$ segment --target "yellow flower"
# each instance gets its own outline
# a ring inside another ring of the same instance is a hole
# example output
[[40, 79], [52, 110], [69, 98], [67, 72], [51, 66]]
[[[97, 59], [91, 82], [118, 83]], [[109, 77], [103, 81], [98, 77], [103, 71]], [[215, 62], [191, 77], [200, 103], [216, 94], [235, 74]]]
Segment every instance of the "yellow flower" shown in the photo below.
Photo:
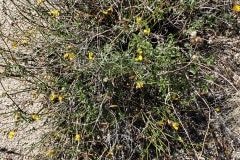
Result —
[[15, 132], [14, 131], [10, 131], [9, 134], [8, 138], [11, 139], [15, 136]]
[[236, 4], [233, 5], [233, 10], [237, 12], [240, 12], [240, 5]]
[[220, 112], [220, 108], [218, 107], [216, 107], [215, 110], [216, 112]]
[[14, 119], [17, 120], [20, 118], [20, 114], [18, 113], [17, 112], [14, 116]]
[[148, 28], [149, 29], [145, 29], [143, 30], [144, 34], [149, 35], [150, 33], [150, 29]]
[[52, 150], [47, 150], [46, 152], [46, 156], [50, 156], [53, 155], [54, 151]]
[[32, 118], [35, 122], [36, 121], [40, 120], [40, 118], [37, 114], [33, 113], [35, 114], [32, 114]]
[[28, 32], [29, 35], [30, 33], [30, 35], [34, 33], [34, 29], [30, 29]]
[[179, 123], [175, 122], [174, 123], [173, 121], [172, 126], [175, 130], [178, 130], [179, 128]]
[[26, 45], [30, 42], [29, 41], [28, 39], [24, 39], [23, 41], [22, 39], [22, 45]]
[[141, 17], [137, 17], [136, 19], [136, 23], [139, 24], [141, 23]]
[[136, 88], [139, 89], [143, 87], [144, 85], [145, 84], [141, 81], [138, 81], [136, 84]]
[[74, 54], [73, 53], [69, 53], [68, 57], [70, 61], [72, 61], [74, 57]]
[[51, 10], [50, 12], [53, 17], [57, 17], [59, 14], [59, 10], [55, 9], [57, 10]]
[[81, 137], [81, 135], [80, 134], [76, 134], [75, 137], [75, 141], [79, 141]]
[[68, 60], [72, 61], [74, 57], [74, 54], [71, 52], [69, 53], [65, 53], [63, 56], [64, 59], [70, 59]]
[[38, 6], [45, 2], [45, 0], [38, 0], [37, 3]]
[[174, 96], [172, 97], [174, 101], [178, 101], [179, 99], [180, 98], [176, 95], [172, 95]]
[[89, 52], [88, 56], [89, 60], [94, 60], [94, 56], [93, 52]]
[[112, 5], [111, 8], [110, 6], [108, 10], [106, 10], [110, 13], [114, 11], [113, 10]]
[[164, 121], [162, 120], [161, 120], [156, 123], [160, 126], [163, 126], [164, 125]]
[[136, 61], [142, 61], [143, 58], [142, 55], [140, 55], [136, 57], [135, 60]]
[[54, 93], [52, 93], [50, 97], [50, 101], [53, 101], [57, 99], [58, 97], [58, 95]]
[[182, 143], [184, 143], [184, 142], [182, 138], [183, 137], [178, 136], [177, 140]]
[[111, 14], [113, 12], [113, 8], [111, 6], [108, 10], [101, 12], [106, 15], [108, 14]]
[[15, 50], [16, 48], [17, 50], [18, 44], [17, 42], [13, 42], [12, 45], [12, 46]]
[[61, 136], [61, 132], [57, 132], [56, 134], [55, 132], [55, 137], [56, 137], [60, 138]]
[[58, 95], [58, 100], [61, 101], [63, 100], [63, 95], [59, 94], [61, 95]]
[[67, 59], [69, 55], [68, 53], [65, 53], [63, 56], [64, 59]]
[[109, 13], [106, 11], [101, 12], [106, 15]]
[[139, 55], [143, 55], [141, 54], [143, 53], [141, 49], [137, 49], [136, 51]]

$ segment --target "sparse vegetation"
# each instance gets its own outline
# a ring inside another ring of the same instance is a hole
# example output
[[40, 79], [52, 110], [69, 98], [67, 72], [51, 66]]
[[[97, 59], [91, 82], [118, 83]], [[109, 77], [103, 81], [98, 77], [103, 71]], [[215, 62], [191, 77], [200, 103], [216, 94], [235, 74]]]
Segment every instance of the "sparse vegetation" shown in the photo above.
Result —
[[[12, 0], [17, 9], [16, 17], [5, 7], [6, 15], [13, 19], [17, 18], [17, 23], [12, 24], [15, 30], [11, 35], [3, 35], [9, 45], [7, 49], [1, 49], [1, 55], [5, 62], [5, 71], [1, 76], [17, 76], [33, 85], [34, 95], [45, 94], [46, 101], [40, 111], [29, 116], [25, 111], [18, 107], [13, 115], [18, 115], [17, 119], [23, 118], [32, 123], [41, 120], [41, 117], [48, 117], [45, 123], [54, 126], [51, 132], [42, 139], [41, 144], [47, 144], [46, 154], [37, 156], [55, 159], [178, 159], [189, 157], [198, 159], [202, 157], [209, 159], [221, 157], [229, 158], [231, 150], [223, 147], [219, 149], [217, 154], [208, 150], [211, 146], [210, 141], [215, 131], [209, 122], [216, 112], [221, 112], [221, 106], [217, 106], [218, 92], [224, 97], [224, 83], [228, 83], [227, 79], [233, 78], [227, 72], [221, 73], [215, 69], [219, 62], [214, 47], [210, 46], [210, 41], [215, 35], [232, 36], [237, 33], [237, 24], [235, 16], [239, 8], [223, 1], [207, 1], [186, 0], [174, 1], [155, 0], [129, 1], [91, 0], [87, 1], [71, 0], [60, 0], [56, 1], [44, 0], [33, 1], [27, 0], [16, 1]], [[10, 131], [9, 136], [14, 139], [15, 131]]]

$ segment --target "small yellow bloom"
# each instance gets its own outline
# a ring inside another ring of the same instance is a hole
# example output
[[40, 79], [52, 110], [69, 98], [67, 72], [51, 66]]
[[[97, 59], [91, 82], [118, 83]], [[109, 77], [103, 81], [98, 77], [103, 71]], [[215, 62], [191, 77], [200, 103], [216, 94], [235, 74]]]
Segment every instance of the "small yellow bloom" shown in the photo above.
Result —
[[61, 133], [59, 132], [58, 132], [54, 135], [59, 138], [60, 136], [61, 138]]
[[18, 44], [17, 42], [13, 42], [12, 45], [12, 46], [15, 50], [16, 48], [17, 50]]
[[8, 138], [11, 139], [15, 136], [15, 132], [14, 131], [10, 131], [9, 134]]
[[52, 150], [47, 150], [46, 152], [46, 156], [50, 156], [53, 155], [54, 151]]
[[38, 6], [45, 2], [45, 0], [38, 0], [37, 3]]
[[14, 116], [14, 119], [17, 120], [20, 118], [20, 114], [18, 113], [17, 112]]
[[164, 125], [164, 121], [162, 120], [161, 120], [156, 123], [160, 126], [163, 126]]
[[145, 35], [149, 35], [150, 33], [150, 29], [148, 28], [149, 29], [144, 29], [143, 31]]
[[58, 97], [58, 95], [54, 93], [52, 93], [50, 97], [50, 101], [53, 101], [57, 99]]
[[136, 84], [136, 88], [139, 89], [143, 87], [144, 85], [145, 84], [141, 81], [138, 81]]
[[218, 107], [216, 107], [215, 110], [216, 112], [220, 112], [220, 108]]
[[106, 11], [101, 12], [106, 15], [109, 13]]
[[172, 95], [174, 96], [172, 97], [174, 101], [178, 101], [179, 99], [180, 98], [176, 95]]
[[22, 45], [26, 45], [30, 42], [29, 41], [28, 39], [24, 39], [23, 41], [22, 39]]
[[88, 56], [89, 60], [94, 60], [94, 56], [93, 52], [89, 52]]
[[68, 53], [65, 53], [63, 56], [64, 59], [67, 59], [69, 55]]
[[173, 121], [172, 126], [175, 130], [178, 130], [179, 128], [179, 123], [175, 122], [174, 123]]
[[59, 10], [55, 9], [57, 10], [51, 10], [50, 13], [53, 17], [57, 17], [59, 14]]
[[183, 137], [178, 136], [177, 140], [181, 142], [182, 143], [184, 143], [183, 139], [181, 138]]
[[144, 54], [143, 53], [141, 49], [137, 49], [136, 52], [140, 55]]
[[69, 59], [71, 62], [74, 58], [74, 54], [71, 52], [69, 53], [65, 53], [63, 56], [64, 59]]
[[75, 141], [79, 141], [81, 137], [81, 135], [80, 134], [76, 134], [75, 137]]
[[140, 55], [136, 57], [135, 60], [136, 61], [142, 61], [143, 57], [144, 56]]
[[40, 118], [37, 114], [33, 113], [35, 114], [32, 114], [32, 118], [35, 122], [36, 121], [40, 120]]
[[72, 61], [74, 57], [74, 54], [73, 53], [69, 53], [68, 56], [69, 60]]
[[63, 95], [59, 94], [61, 95], [58, 95], [58, 100], [61, 101], [63, 100]]
[[137, 17], [136, 19], [136, 23], [139, 24], [141, 23], [141, 17]]
[[240, 5], [236, 4], [233, 5], [233, 10], [236, 12], [240, 12]]
[[110, 9], [106, 10], [110, 13], [114, 12], [113, 11], [112, 5], [111, 7], [108, 8]]
[[30, 29], [28, 32], [29, 35], [30, 33], [30, 35], [34, 33], [34, 29]]
[[111, 6], [109, 9], [102, 12], [103, 14], [108, 15], [106, 14], [111, 14], [113, 12], [113, 8]]

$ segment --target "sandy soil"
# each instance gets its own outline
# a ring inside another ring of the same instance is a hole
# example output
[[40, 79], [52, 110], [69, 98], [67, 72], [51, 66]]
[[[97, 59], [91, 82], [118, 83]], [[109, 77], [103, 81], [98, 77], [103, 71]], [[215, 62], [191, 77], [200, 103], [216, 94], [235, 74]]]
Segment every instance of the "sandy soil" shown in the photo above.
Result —
[[[17, 107], [21, 108], [30, 118], [33, 113], [37, 113], [43, 106], [44, 96], [38, 94], [36, 98], [35, 92], [32, 90], [32, 86], [24, 80], [19, 78], [9, 77], [4, 77], [1, 75], [5, 70], [5, 64], [4, 58], [5, 53], [1, 50], [0, 58], [0, 159], [4, 160], [9, 159], [15, 160], [26, 159], [30, 160], [33, 159], [37, 159], [37, 155], [45, 152], [44, 148], [40, 142], [43, 135], [49, 131], [49, 126], [43, 123], [46, 121], [46, 117], [42, 116], [40, 120], [31, 122], [24, 121], [22, 118], [17, 119], [15, 118]], [[12, 46], [10, 45], [4, 36], [11, 34], [12, 30], [11, 24], [15, 21], [13, 21], [4, 15], [3, 4], [9, 8], [12, 12], [16, 11], [9, 1], [0, 0], [0, 30], [3, 35], [0, 39], [0, 47], [7, 49]], [[15, 131], [15, 136], [10, 140], [8, 136], [10, 131]]]

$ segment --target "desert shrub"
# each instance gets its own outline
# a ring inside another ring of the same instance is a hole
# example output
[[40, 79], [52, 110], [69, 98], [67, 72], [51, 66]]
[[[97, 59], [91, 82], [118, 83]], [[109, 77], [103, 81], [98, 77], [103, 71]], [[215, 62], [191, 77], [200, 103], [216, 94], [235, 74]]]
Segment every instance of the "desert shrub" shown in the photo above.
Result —
[[[15, 61], [21, 76], [25, 77], [30, 75], [34, 78], [28, 80], [36, 85], [38, 93], [45, 93], [48, 99], [44, 109], [48, 111], [43, 113], [50, 116], [48, 123], [54, 126], [52, 133], [47, 136], [46, 141], [54, 147], [52, 151], [48, 151], [46, 155], [51, 155], [55, 159], [82, 159], [86, 158], [95, 159], [157, 159], [173, 156], [182, 149], [189, 152], [194, 152], [195, 156], [197, 151], [201, 151], [208, 122], [208, 118], [205, 110], [209, 109], [203, 102], [199, 102], [197, 97], [207, 95], [209, 86], [214, 79], [206, 68], [214, 64], [214, 57], [204, 52], [207, 47], [206, 37], [217, 32], [224, 34], [222, 30], [232, 23], [228, 5], [219, 2], [199, 1], [158, 1], [154, 0], [146, 1], [126, 1], [92, 0], [88, 1], [70, 0], [49, 1], [42, 0], [13, 2], [17, 8], [23, 25], [28, 25], [28, 30], [16, 29], [15, 38], [10, 39], [13, 49], [8, 50], [15, 56], [23, 56], [23, 52], [16, 53], [13, 48], [29, 48], [31, 52], [26, 61]], [[10, 65], [5, 74], [13, 72]], [[28, 64], [30, 58], [33, 64]], [[26, 67], [34, 65], [33, 69]]]

